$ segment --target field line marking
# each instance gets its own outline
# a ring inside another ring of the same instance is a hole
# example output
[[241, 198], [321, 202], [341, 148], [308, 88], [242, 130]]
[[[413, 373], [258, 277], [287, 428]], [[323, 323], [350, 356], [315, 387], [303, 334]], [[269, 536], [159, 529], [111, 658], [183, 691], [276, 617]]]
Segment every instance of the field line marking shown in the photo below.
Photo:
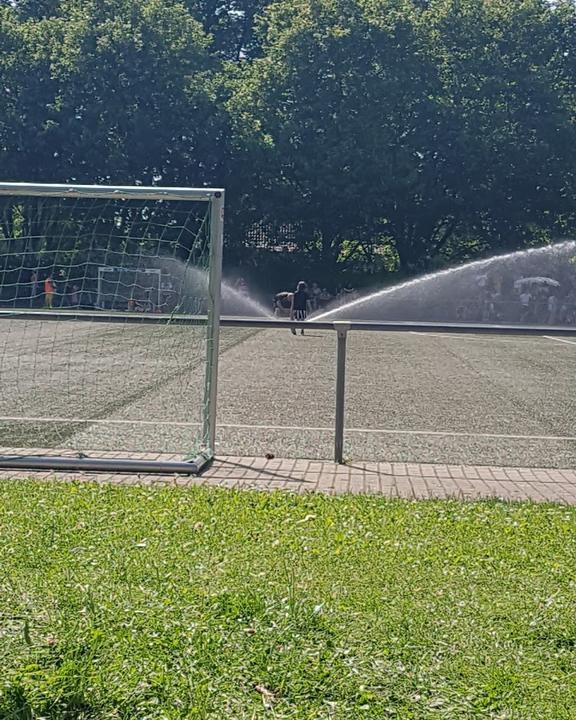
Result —
[[482, 339], [478, 337], [471, 337], [463, 335], [454, 335], [446, 333], [435, 333], [429, 332], [425, 333], [421, 333], [413, 331], [410, 331], [410, 334], [418, 336], [424, 335], [427, 336], [443, 338], [448, 339], [455, 340], [476, 341]]
[[192, 427], [201, 426], [200, 422], [154, 420], [107, 419], [95, 418], [59, 417], [60, 416], [49, 417], [27, 416], [0, 416], [0, 422], [27, 422], [48, 423], [52, 422], [80, 424], [93, 424], [136, 425], [152, 426], [156, 425], [175, 426]]
[[544, 338], [560, 343], [572, 345], [576, 345], [576, 341], [568, 340], [565, 339], [552, 336], [543, 336]]
[[[456, 432], [425, 430], [403, 430], [379, 428], [346, 428], [346, 433], [362, 434], [449, 437], [497, 439], [559, 441], [576, 441], [576, 436], [510, 434], [490, 433]], [[83, 424], [161, 426], [184, 427], [199, 427], [201, 423], [195, 422], [156, 420], [102, 419], [49, 417], [13, 416], [0, 416], [0, 422], [27, 422], [48, 423], [55, 422]], [[332, 427], [264, 425], [226, 423], [219, 423], [218, 428], [225, 429], [263, 430], [281, 431], [334, 432]]]
[[536, 340], [540, 339], [540, 336], [518, 336], [514, 339], [504, 337], [501, 335], [478, 334], [473, 336], [461, 334], [443, 333], [436, 333], [430, 332], [422, 333], [413, 331], [409, 331], [412, 335], [437, 337], [450, 340], [469, 341], [475, 342], [493, 340], [497, 339], [498, 343], [509, 344], [513, 344], [517, 345], [528, 340]]

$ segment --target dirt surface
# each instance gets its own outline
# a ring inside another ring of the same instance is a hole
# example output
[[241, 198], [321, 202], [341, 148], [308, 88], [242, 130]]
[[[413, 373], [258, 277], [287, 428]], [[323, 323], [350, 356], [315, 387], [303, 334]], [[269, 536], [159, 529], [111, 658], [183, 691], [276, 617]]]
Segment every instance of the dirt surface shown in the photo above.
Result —
[[[563, 339], [354, 332], [349, 335], [346, 407], [346, 456], [369, 461], [423, 462], [552, 467], [576, 467], [576, 407], [572, 385], [576, 369], [576, 341]], [[152, 452], [181, 452], [193, 447], [202, 413], [205, 345], [198, 329], [5, 319], [0, 325], [1, 432], [4, 446], [67, 447], [78, 449], [119, 449]], [[222, 335], [217, 451], [222, 454], [259, 456], [269, 452], [282, 457], [330, 458], [333, 451], [334, 393], [336, 336], [333, 332], [310, 331], [295, 337], [286, 330], [253, 331], [225, 329]]]

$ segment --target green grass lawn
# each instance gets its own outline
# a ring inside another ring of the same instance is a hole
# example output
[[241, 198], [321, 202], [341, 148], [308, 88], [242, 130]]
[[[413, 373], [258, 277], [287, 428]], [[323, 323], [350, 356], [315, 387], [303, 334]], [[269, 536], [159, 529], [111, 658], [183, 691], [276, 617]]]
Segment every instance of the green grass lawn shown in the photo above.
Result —
[[576, 717], [576, 508], [527, 504], [389, 501], [362, 496], [330, 497], [201, 489], [187, 490], [39, 484], [25, 481], [0, 483], [0, 718], [9, 718], [367, 718], [484, 718], [556, 720]]

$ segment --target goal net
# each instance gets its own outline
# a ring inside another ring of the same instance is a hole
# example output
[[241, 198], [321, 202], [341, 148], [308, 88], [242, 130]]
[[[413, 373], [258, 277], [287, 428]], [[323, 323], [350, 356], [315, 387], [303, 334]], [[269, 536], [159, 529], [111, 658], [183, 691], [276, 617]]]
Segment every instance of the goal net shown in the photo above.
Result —
[[222, 249], [223, 190], [129, 187], [32, 185], [0, 183], [0, 422], [4, 462], [8, 454], [15, 457], [49, 456], [147, 460], [149, 453], [171, 455], [175, 462], [195, 459], [185, 466], [192, 469], [214, 453], [215, 414]]

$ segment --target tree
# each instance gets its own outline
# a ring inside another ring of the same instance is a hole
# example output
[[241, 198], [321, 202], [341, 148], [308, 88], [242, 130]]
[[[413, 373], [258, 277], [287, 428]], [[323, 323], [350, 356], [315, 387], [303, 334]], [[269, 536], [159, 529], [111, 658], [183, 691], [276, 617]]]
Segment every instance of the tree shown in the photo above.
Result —
[[[0, 31], [5, 51], [0, 62], [0, 77], [10, 92], [3, 97], [6, 111], [0, 126], [2, 176], [4, 180], [120, 184], [161, 184], [179, 186], [213, 185], [225, 173], [226, 145], [219, 140], [226, 135], [226, 116], [219, 104], [218, 66], [208, 52], [209, 41], [198, 22], [179, 4], [168, 5], [160, 0], [63, 0], [57, 17], [20, 20], [12, 10], [0, 9]], [[26, 233], [44, 239], [44, 250], [50, 249], [50, 203], [38, 203], [34, 207], [34, 217], [25, 217], [23, 223], [35, 222], [43, 231]], [[12, 222], [12, 208], [3, 206], [3, 222]], [[15, 238], [10, 226], [3, 227], [5, 238]], [[11, 250], [18, 252], [18, 244], [12, 241]], [[102, 222], [110, 221], [103, 212]]]
[[575, 213], [576, 119], [576, 5], [570, 0], [330, 0], [203, 0], [0, 0], [0, 169], [5, 180], [226, 185], [228, 189], [228, 248], [246, 252], [245, 229], [262, 227], [260, 242], [272, 241], [278, 227], [307, 260], [331, 274], [347, 263], [373, 265], [379, 257], [409, 273], [485, 252], [545, 241], [573, 227]]
[[496, 250], [512, 249], [531, 242], [536, 236], [541, 243], [543, 229], [551, 230], [561, 216], [573, 210], [576, 198], [575, 167], [576, 157], [575, 88], [576, 6], [571, 2], [552, 5], [544, 0], [494, 0], [489, 3], [478, 3], [473, 0], [439, 0], [431, 4], [422, 18], [436, 38], [436, 53], [444, 84], [448, 115], [449, 142], [444, 142], [444, 154], [461, 189], [468, 224], [480, 236], [485, 247]]
[[29, 30], [29, 24], [20, 22], [14, 10], [9, 8], [0, 8], [0, 41], [3, 51], [0, 57], [0, 78], [2, 110], [0, 124], [0, 168], [4, 180], [35, 179], [39, 176], [31, 171], [30, 157], [33, 164], [37, 162], [47, 117], [47, 109], [52, 103], [55, 95], [56, 87], [50, 75], [47, 60], [36, 49], [41, 38], [33, 39]]
[[60, 5], [60, 0], [0, 0], [0, 6], [4, 6], [12, 9], [20, 19], [35, 18], [40, 18], [53, 16], [57, 15]]
[[21, 23], [19, 32], [23, 39], [22, 62], [34, 65], [32, 77], [20, 86], [18, 104], [21, 141], [6, 147], [6, 155], [18, 154], [19, 177], [28, 179], [128, 183], [133, 182], [179, 184], [201, 184], [212, 180], [221, 163], [221, 146], [217, 141], [224, 131], [223, 114], [218, 110], [214, 63], [208, 54], [208, 41], [200, 26], [180, 4], [168, 5], [158, 0], [107, 0], [78, 3], [73, 0], [64, 0], [58, 17]]
[[236, 61], [245, 60], [256, 56], [260, 50], [255, 32], [257, 19], [268, 4], [268, 0], [185, 0], [186, 5], [194, 17], [200, 21], [206, 34], [212, 36], [211, 50], [224, 59]]
[[259, 135], [268, 169], [260, 189], [267, 201], [265, 210], [273, 216], [281, 212], [286, 220], [300, 225], [307, 249], [318, 249], [321, 262], [334, 270], [345, 242], [354, 246], [369, 245], [372, 237], [386, 235], [393, 214], [395, 232], [400, 232], [401, 213], [413, 210], [422, 195], [421, 185], [437, 203], [446, 203], [434, 164], [427, 162], [434, 145], [434, 134], [443, 113], [438, 97], [441, 87], [437, 71], [426, 54], [416, 21], [417, 15], [410, 9], [377, 12], [353, 0], [301, 0], [276, 3], [267, 9], [263, 58], [255, 61], [240, 81], [235, 103], [247, 126], [254, 128]]
[[[391, 243], [405, 272], [428, 268], [440, 254], [468, 252], [471, 232], [485, 245], [488, 232], [495, 247], [503, 238], [497, 225], [516, 228], [512, 242], [525, 242], [521, 235], [530, 225], [542, 223], [566, 210], [574, 200], [572, 148], [562, 156], [561, 147], [575, 148], [572, 98], [570, 86], [574, 25], [569, 7], [556, 8], [543, 1], [478, 3], [474, 0], [444, 0], [415, 4], [363, 0], [283, 0], [268, 7], [263, 28], [263, 54], [238, 78], [234, 106], [252, 143], [257, 140], [262, 159], [258, 192], [266, 201], [261, 211], [271, 217], [280, 216], [302, 228], [302, 246], [319, 254], [322, 263], [332, 268], [351, 250], [365, 246], [368, 259], [375, 240]], [[533, 102], [539, 110], [527, 111]]]

